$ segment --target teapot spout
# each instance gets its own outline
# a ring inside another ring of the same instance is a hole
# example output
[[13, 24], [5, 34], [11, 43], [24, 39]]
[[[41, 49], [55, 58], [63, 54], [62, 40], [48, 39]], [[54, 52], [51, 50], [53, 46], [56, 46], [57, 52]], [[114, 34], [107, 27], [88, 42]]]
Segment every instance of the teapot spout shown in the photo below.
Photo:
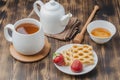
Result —
[[65, 15], [60, 19], [62, 24], [63, 25], [67, 25], [69, 21], [72, 16], [72, 15], [73, 14], [69, 13]]

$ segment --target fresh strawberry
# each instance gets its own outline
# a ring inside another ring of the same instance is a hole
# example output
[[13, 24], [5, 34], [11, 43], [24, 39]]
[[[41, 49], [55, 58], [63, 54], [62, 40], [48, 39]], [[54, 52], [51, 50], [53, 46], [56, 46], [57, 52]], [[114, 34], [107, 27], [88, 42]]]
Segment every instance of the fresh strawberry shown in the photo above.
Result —
[[53, 62], [60, 66], [61, 66], [65, 65], [64, 58], [62, 54], [54, 53], [53, 58]]
[[71, 70], [74, 72], [81, 72], [83, 70], [83, 66], [81, 62], [78, 60], [74, 60], [72, 64], [71, 65]]

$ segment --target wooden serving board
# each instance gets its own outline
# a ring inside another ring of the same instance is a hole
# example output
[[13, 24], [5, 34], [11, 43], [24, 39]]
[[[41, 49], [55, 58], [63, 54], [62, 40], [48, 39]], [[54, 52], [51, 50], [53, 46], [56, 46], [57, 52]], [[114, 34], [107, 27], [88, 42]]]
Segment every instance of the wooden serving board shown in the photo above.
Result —
[[43, 49], [38, 53], [34, 55], [23, 55], [15, 50], [14, 46], [11, 44], [10, 47], [10, 52], [11, 56], [12, 56], [16, 59], [22, 62], [34, 62], [42, 59], [47, 56], [49, 52], [51, 47], [50, 42], [49, 44], [47, 37], [45, 40], [45, 44]]

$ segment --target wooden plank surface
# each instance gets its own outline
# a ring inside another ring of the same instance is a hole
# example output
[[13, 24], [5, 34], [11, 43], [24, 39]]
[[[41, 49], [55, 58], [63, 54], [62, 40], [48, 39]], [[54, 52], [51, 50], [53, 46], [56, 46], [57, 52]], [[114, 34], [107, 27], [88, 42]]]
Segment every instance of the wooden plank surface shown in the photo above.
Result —
[[[73, 15], [74, 16], [78, 17], [81, 22], [81, 24], [80, 28], [82, 28], [91, 12], [92, 11], [95, 4], [99, 4], [100, 8], [101, 8], [97, 13], [94, 19], [95, 20], [101, 19], [103, 20], [107, 20], [111, 22], [116, 26], [117, 30], [117, 32], [113, 38], [108, 43], [101, 45], [97, 44], [90, 39], [87, 32], [85, 35], [85, 37], [83, 43], [86, 43], [92, 45], [98, 56], [99, 61], [95, 69], [87, 74], [80, 76], [73, 76], [65, 74], [60, 71], [56, 68], [52, 62], [52, 52], [53, 54], [56, 50], [57, 49], [62, 46], [69, 43], [73, 43], [71, 41], [67, 42], [65, 42], [57, 40], [50, 38], [48, 38], [50, 43], [51, 43], [51, 50], [49, 55], [44, 59], [40, 61], [32, 63], [23, 63], [16, 60], [10, 55], [9, 47], [10, 43], [9, 42], [5, 40], [3, 30], [5, 25], [9, 23], [13, 24], [18, 20], [27, 17], [32, 10], [33, 8], [33, 3], [36, 1], [34, 0], [0, 0], [0, 80], [120, 80], [120, 0], [73, 0], [55, 0], [57, 1], [63, 5], [65, 7], [66, 13], [70, 11]], [[45, 3], [49, 1], [50, 0], [41, 0]]]

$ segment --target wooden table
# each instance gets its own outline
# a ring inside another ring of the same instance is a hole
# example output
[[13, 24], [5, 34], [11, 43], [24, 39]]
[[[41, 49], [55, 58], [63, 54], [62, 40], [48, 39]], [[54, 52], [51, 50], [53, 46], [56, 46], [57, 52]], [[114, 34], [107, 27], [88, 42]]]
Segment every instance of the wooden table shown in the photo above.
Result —
[[[6, 24], [10, 23], [14, 24], [17, 20], [27, 17], [32, 10], [33, 8], [33, 3], [36, 1], [34, 0], [0, 0], [0, 80], [120, 80], [120, 0], [73, 0], [56, 0], [60, 3], [65, 7], [66, 12], [68, 12], [70, 11], [73, 15], [74, 16], [78, 17], [81, 22], [81, 24], [80, 29], [84, 25], [88, 17], [93, 9], [94, 5], [97, 4], [99, 5], [101, 9], [98, 11], [94, 19], [94, 20], [103, 19], [101, 20], [106, 20], [111, 22], [116, 26], [117, 30], [117, 32], [113, 38], [108, 43], [101, 45], [97, 44], [90, 39], [88, 34], [86, 31], [84, 40], [82, 43], [88, 44], [92, 45], [98, 56], [99, 61], [95, 69], [88, 73], [84, 75], [74, 76], [68, 75], [58, 70], [54, 65], [52, 61], [52, 53], [53, 53], [60, 47], [66, 44], [72, 43], [72, 41], [65, 42], [50, 38], [48, 38], [50, 43], [51, 43], [51, 50], [48, 56], [45, 58], [39, 61], [31, 63], [25, 63], [18, 61], [11, 56], [10, 53], [9, 49], [10, 43], [5, 40], [4, 35], [3, 29]], [[46, 2], [49, 0], [45, 0], [42, 2]]]

